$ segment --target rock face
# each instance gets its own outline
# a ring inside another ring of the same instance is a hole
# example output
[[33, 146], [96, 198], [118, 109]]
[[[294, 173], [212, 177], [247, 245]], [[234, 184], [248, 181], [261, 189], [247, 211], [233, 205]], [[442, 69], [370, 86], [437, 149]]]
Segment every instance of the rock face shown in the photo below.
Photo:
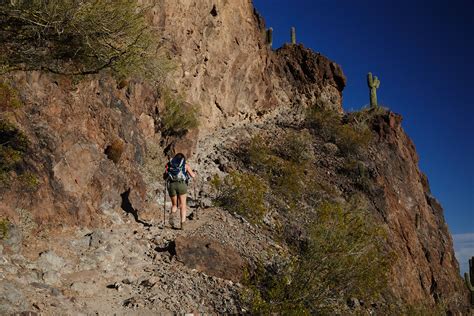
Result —
[[453, 306], [462, 306], [466, 301], [466, 291], [464, 285], [459, 277], [459, 267], [454, 255], [453, 244], [447, 225], [444, 219], [443, 210], [438, 201], [432, 196], [426, 176], [418, 169], [418, 156], [412, 142], [401, 127], [401, 116], [389, 112], [389, 115], [379, 117], [373, 124], [373, 128], [378, 134], [377, 148], [373, 156], [377, 171], [376, 183], [381, 190], [373, 193], [372, 198], [379, 213], [388, 227], [390, 232], [389, 240], [390, 245], [398, 259], [393, 272], [393, 291], [397, 297], [412, 303], [421, 301], [434, 303], [443, 300], [447, 301]]
[[160, 0], [153, 10], [152, 23], [163, 30], [163, 43], [173, 51], [180, 66], [174, 80], [190, 102], [199, 106], [203, 117], [201, 121], [201, 134], [207, 134], [215, 127], [225, 126], [236, 120], [240, 122], [254, 118], [266, 111], [284, 105], [303, 103], [311, 104], [317, 101], [342, 112], [341, 94], [345, 84], [345, 78], [340, 67], [326, 58], [300, 46], [290, 45], [273, 52], [265, 41], [265, 28], [263, 20], [255, 11], [251, 2], [247, 0], [230, 1], [224, 0], [205, 0], [201, 1], [185, 0]]
[[[37, 72], [19, 73], [2, 77], [18, 90], [24, 107], [9, 118], [23, 131], [30, 141], [26, 166], [39, 177], [39, 187], [26, 193], [12, 188], [0, 192], [0, 219], [7, 217], [12, 223], [32, 226], [21, 234], [25, 237], [38, 225], [42, 228], [60, 226], [90, 226], [123, 225], [123, 211], [135, 216], [150, 206], [149, 188], [140, 171], [146, 159], [147, 142], [151, 141], [163, 151], [166, 144], [159, 131], [163, 101], [155, 90], [143, 83], [132, 80], [122, 87], [106, 75], [85, 78], [77, 83], [66, 77]], [[299, 116], [290, 110], [315, 105], [342, 113], [342, 93], [346, 80], [340, 67], [329, 59], [299, 45], [286, 45], [273, 52], [265, 42], [265, 24], [248, 0], [141, 0], [152, 5], [149, 20], [162, 34], [161, 40], [178, 67], [171, 79], [171, 86], [200, 108], [200, 126], [174, 145], [191, 155], [191, 162], [203, 167], [202, 179], [231, 170], [221, 144], [226, 142], [238, 147], [238, 138], [264, 130], [265, 126], [291, 122]], [[392, 275], [392, 291], [397, 300], [409, 302], [435, 302], [447, 299], [455, 310], [466, 302], [467, 294], [460, 278], [451, 240], [440, 205], [430, 192], [427, 178], [418, 170], [418, 159], [414, 146], [401, 127], [399, 116], [392, 114], [378, 118], [371, 127], [378, 133], [377, 147], [371, 153], [376, 189], [370, 192], [374, 210], [388, 229], [391, 249], [398, 255]], [[98, 291], [92, 283], [84, 283], [79, 276], [94, 272], [90, 279], [99, 278], [99, 271], [110, 271], [109, 260], [125, 271], [142, 259], [151, 270], [153, 253], [147, 242], [163, 234], [155, 230], [155, 236], [146, 236], [147, 244], [139, 246], [140, 253], [131, 252], [125, 264], [120, 254], [124, 246], [107, 242], [105, 248], [98, 233], [79, 236], [74, 247], [94, 252], [90, 257], [104, 260], [91, 262], [80, 261], [79, 250], [74, 254], [80, 265], [70, 266], [65, 257], [44, 247], [36, 252], [24, 249], [25, 255], [39, 256], [38, 267], [28, 270], [19, 256], [11, 262], [1, 262], [3, 271], [9, 270], [9, 278], [0, 285], [8, 295], [5, 299], [6, 312], [13, 312], [11, 305], [26, 311], [32, 308], [20, 290], [15, 289], [13, 281], [23, 286], [40, 281], [43, 293], [33, 295], [40, 302], [58, 283], [67, 284], [63, 300], [72, 304], [73, 292]], [[228, 243], [222, 247], [213, 241], [178, 239], [176, 243], [178, 258], [188, 264], [197, 264], [196, 269], [227, 279], [238, 280], [241, 258], [228, 249], [229, 244], [242, 255], [248, 243], [265, 239], [260, 232], [251, 230], [244, 222], [236, 224], [224, 217], [211, 219], [196, 231], [207, 230], [211, 237]], [[180, 273], [178, 285], [170, 274], [162, 277], [170, 284], [161, 284], [159, 295], [174, 290], [191, 306], [201, 303], [199, 297], [186, 297], [186, 287], [195, 286], [197, 295], [207, 296], [206, 313], [240, 313], [229, 293], [237, 293], [238, 289], [200, 275], [210, 293], [200, 291], [197, 283], [185, 273]], [[130, 306], [154, 305], [172, 311], [181, 310], [178, 302], [150, 295], [143, 304], [143, 298], [127, 297]], [[0, 249], [14, 257], [21, 251], [22, 239], [14, 231]], [[245, 261], [253, 261], [271, 242], [254, 244], [245, 256]], [[321, 150], [328, 157], [336, 156], [337, 145], [327, 143]], [[332, 176], [338, 172], [322, 164], [320, 172]], [[20, 267], [29, 271], [28, 280], [17, 277]], [[135, 280], [133, 295], [141, 294], [142, 283]], [[338, 190], [351, 190], [351, 186], [340, 179]], [[210, 271], [208, 257], [215, 258], [216, 270]], [[127, 238], [133, 238], [127, 227], [120, 226]], [[215, 286], [222, 286], [223, 295], [211, 291]], [[112, 280], [100, 279], [100, 287]], [[229, 229], [234, 229], [236, 236], [228, 236]], [[69, 273], [66, 283], [59, 277]], [[73, 304], [74, 312], [82, 308], [78, 304]], [[155, 182], [152, 189], [163, 189]], [[45, 269], [52, 264], [56, 269]]]
[[342, 91], [346, 84], [346, 79], [340, 66], [320, 54], [316, 54], [311, 50], [306, 48], [301, 45], [285, 45], [276, 51], [279, 61], [279, 66], [278, 73], [290, 83], [293, 93], [292, 100], [296, 99], [304, 104], [311, 105], [317, 105], [324, 108], [342, 112]]
[[106, 77], [86, 80], [74, 85], [68, 78], [35, 72], [14, 74], [9, 79], [21, 94], [24, 105], [23, 114], [16, 114], [15, 120], [29, 139], [29, 150], [31, 154], [27, 162], [39, 177], [40, 186], [37, 191], [28, 194], [28, 198], [21, 198], [21, 194], [15, 190], [3, 192], [0, 208], [7, 208], [13, 206], [31, 210], [37, 222], [90, 224], [95, 213], [105, 213], [120, 209], [122, 202], [121, 194], [130, 190], [128, 197], [135, 209], [141, 209], [145, 194], [145, 186], [137, 167], [144, 163], [145, 141], [150, 129], [154, 131], [154, 121], [153, 114], [157, 105], [156, 92], [138, 83], [130, 83], [126, 89], [118, 90], [114, 81]]

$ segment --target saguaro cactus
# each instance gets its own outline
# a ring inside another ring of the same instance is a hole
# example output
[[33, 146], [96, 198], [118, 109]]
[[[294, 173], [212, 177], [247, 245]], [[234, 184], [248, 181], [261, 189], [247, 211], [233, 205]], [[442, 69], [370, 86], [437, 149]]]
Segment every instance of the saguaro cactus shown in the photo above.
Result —
[[295, 27], [291, 27], [291, 44], [296, 44], [296, 32]]
[[373, 107], [377, 107], [377, 100], [376, 89], [378, 89], [380, 85], [380, 82], [377, 76], [372, 77], [372, 73], [370, 71], [367, 76], [367, 80], [368, 86], [370, 90], [370, 106]]
[[469, 272], [464, 275], [466, 283], [467, 286], [470, 292], [471, 298], [471, 306], [474, 306], [474, 257], [471, 257], [471, 259], [469, 259]]
[[268, 30], [267, 28], [266, 35], [266, 39], [267, 43], [270, 48], [272, 47], [273, 37], [273, 29], [271, 26]]

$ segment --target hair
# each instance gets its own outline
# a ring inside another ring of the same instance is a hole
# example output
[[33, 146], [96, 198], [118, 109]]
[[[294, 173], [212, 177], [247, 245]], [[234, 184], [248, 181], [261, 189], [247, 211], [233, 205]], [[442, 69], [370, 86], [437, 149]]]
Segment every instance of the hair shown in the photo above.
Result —
[[185, 155], [181, 153], [178, 153], [173, 157], [177, 159], [182, 159], [186, 160]]

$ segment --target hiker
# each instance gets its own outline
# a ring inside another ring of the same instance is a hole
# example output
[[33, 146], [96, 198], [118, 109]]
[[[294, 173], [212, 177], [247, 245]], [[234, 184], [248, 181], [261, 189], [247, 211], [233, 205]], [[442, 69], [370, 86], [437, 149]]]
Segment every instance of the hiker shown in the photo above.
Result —
[[178, 153], [166, 164], [164, 178], [166, 180], [168, 192], [171, 199], [172, 205], [170, 217], [170, 222], [174, 229], [174, 218], [176, 214], [179, 201], [180, 213], [181, 217], [180, 224], [180, 229], [182, 229], [186, 220], [186, 205], [187, 185], [190, 177], [195, 178], [196, 175], [186, 162], [184, 154]]

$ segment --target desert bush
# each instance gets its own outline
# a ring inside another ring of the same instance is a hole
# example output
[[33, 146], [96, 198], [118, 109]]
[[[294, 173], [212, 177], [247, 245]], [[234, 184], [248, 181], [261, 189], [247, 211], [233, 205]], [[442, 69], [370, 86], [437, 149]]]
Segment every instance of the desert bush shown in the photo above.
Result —
[[7, 110], [20, 108], [22, 104], [19, 97], [18, 92], [18, 91], [11, 87], [12, 86], [5, 82], [0, 82], [0, 111], [4, 111]]
[[312, 143], [312, 139], [310, 134], [307, 130], [299, 131], [293, 131], [291, 130], [285, 134], [283, 138], [276, 143], [274, 147], [275, 154], [284, 159], [293, 162], [304, 165], [307, 162], [313, 157]]
[[366, 165], [362, 162], [352, 158], [347, 158], [342, 166], [339, 170], [339, 172], [343, 173], [351, 179], [352, 179], [357, 186], [364, 191], [368, 192], [372, 186], [371, 175]]
[[260, 136], [256, 136], [252, 138], [247, 146], [246, 155], [249, 163], [249, 167], [253, 172], [258, 174], [268, 182], [272, 191], [272, 200], [280, 204], [277, 200], [282, 198], [285, 205], [296, 206], [299, 202], [303, 194], [309, 189], [308, 184], [314, 175], [315, 170], [311, 163], [314, 159], [312, 145], [312, 136], [306, 131], [291, 131], [276, 140], [266, 139]]
[[36, 190], [40, 184], [40, 181], [37, 175], [31, 172], [25, 172], [18, 176], [18, 180], [20, 185], [22, 189], [28, 192], [32, 192]]
[[358, 111], [348, 113], [347, 117], [347, 121], [356, 126], [362, 129], [369, 128], [370, 122], [374, 116], [383, 115], [390, 111], [386, 108], [381, 106], [374, 107], [366, 106]]
[[113, 141], [112, 141], [110, 145], [107, 146], [104, 152], [106, 154], [107, 158], [111, 160], [116, 164], [119, 162], [122, 155], [125, 149], [125, 144], [123, 140], [119, 138], [118, 138]]
[[0, 172], [7, 172], [14, 169], [22, 160], [23, 156], [27, 149], [28, 141], [25, 135], [14, 125], [6, 120], [0, 119]]
[[320, 136], [326, 141], [335, 142], [335, 137], [341, 124], [341, 120], [342, 118], [340, 114], [332, 110], [328, 110], [314, 106], [308, 108], [306, 112], [306, 121], [308, 126], [318, 131]]
[[0, 240], [2, 240], [8, 238], [9, 226], [9, 221], [6, 219], [0, 219]]
[[359, 130], [350, 125], [342, 125], [338, 130], [335, 141], [338, 146], [340, 150], [343, 154], [349, 154], [358, 152], [360, 150], [366, 150], [372, 138], [372, 134], [369, 129], [363, 129]]
[[217, 190], [217, 197], [216, 201], [218, 205], [226, 209], [230, 212], [234, 212], [244, 217], [250, 222], [256, 224], [260, 223], [267, 210], [265, 203], [265, 195], [267, 194], [268, 188], [266, 184], [261, 178], [256, 175], [237, 172], [232, 172], [222, 180], [218, 178], [213, 178], [213, 184]]
[[119, 77], [124, 77], [136, 75], [154, 81], [160, 81], [168, 69], [170, 63], [158, 56], [157, 35], [146, 22], [145, 17], [147, 7], [139, 5], [136, 1], [124, 0], [110, 1], [80, 0], [16, 0], [16, 1], [0, 1], [0, 36], [3, 46], [0, 50], [0, 63], [4, 71], [19, 69], [24, 70], [42, 70], [64, 74], [91, 74], [107, 69]]
[[260, 176], [267, 182], [272, 193], [269, 197], [268, 201], [274, 208], [288, 210], [297, 209], [297, 206], [302, 203], [301, 198], [310, 188], [308, 185], [315, 171], [311, 164], [313, 156], [311, 144], [312, 140], [311, 135], [306, 132], [291, 131], [275, 141], [258, 135], [252, 138], [244, 150], [250, 171]]
[[262, 170], [266, 172], [271, 169], [272, 162], [272, 151], [268, 141], [261, 136], [257, 135], [250, 139], [249, 143], [244, 145], [244, 155], [246, 159], [249, 163], [249, 167], [253, 170], [257, 171]]
[[307, 110], [306, 117], [307, 125], [318, 131], [319, 135], [326, 141], [335, 143], [339, 147], [340, 151], [343, 155], [350, 155], [358, 153], [359, 151], [367, 149], [368, 146], [372, 138], [372, 134], [367, 125], [361, 124], [355, 124], [352, 122], [343, 122], [341, 117], [337, 112], [316, 107], [311, 107]]
[[[11, 187], [13, 182], [17, 180], [21, 187], [26, 190], [31, 191], [35, 189], [40, 182], [34, 174], [24, 170], [24, 159], [28, 149], [29, 143], [27, 138], [15, 125], [4, 119], [0, 118], [0, 188]], [[14, 175], [19, 175], [15, 179]]]
[[176, 136], [180, 137], [185, 135], [189, 130], [198, 127], [198, 113], [196, 107], [184, 101], [183, 97], [179, 96], [173, 96], [169, 93], [165, 93], [163, 97], [164, 99], [165, 106], [161, 120], [162, 124], [162, 134], [165, 136]]
[[257, 270], [245, 295], [254, 312], [266, 314], [276, 313], [287, 314], [315, 314], [342, 311], [348, 298], [356, 297], [368, 302], [376, 300], [387, 285], [387, 273], [389, 269], [389, 254], [384, 250], [385, 234], [382, 228], [373, 224], [372, 218], [356, 202], [346, 205], [325, 202], [316, 209], [317, 218], [308, 228], [308, 236], [307, 245], [300, 253], [296, 254], [285, 269], [277, 272], [264, 269]]

